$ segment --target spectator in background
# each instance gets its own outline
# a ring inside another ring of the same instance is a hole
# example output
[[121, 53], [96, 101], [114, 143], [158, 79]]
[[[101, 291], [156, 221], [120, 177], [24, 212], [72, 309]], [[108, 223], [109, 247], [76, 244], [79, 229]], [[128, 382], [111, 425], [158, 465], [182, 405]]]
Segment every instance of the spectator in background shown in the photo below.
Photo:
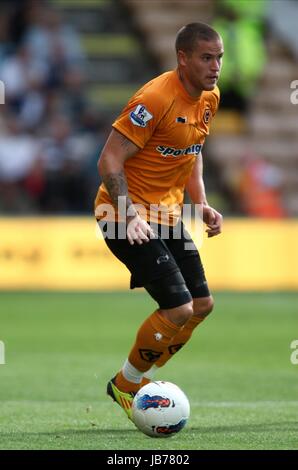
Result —
[[94, 140], [86, 135], [77, 135], [72, 132], [71, 122], [67, 116], [56, 115], [52, 117], [49, 128], [49, 137], [43, 140], [42, 151], [42, 159], [45, 171], [45, 189], [41, 199], [41, 204], [44, 211], [51, 212], [82, 212], [89, 209], [87, 200], [88, 188], [88, 164], [94, 150]]
[[63, 179], [63, 172], [68, 156], [72, 151], [70, 138], [71, 134], [71, 126], [69, 120], [65, 117], [58, 115], [53, 117], [50, 123], [48, 133], [49, 137], [43, 139], [42, 146], [42, 159], [45, 171], [45, 190], [41, 201], [43, 210], [58, 212], [62, 212], [67, 210], [67, 204], [65, 198], [65, 191]]
[[262, 0], [256, 2], [252, 2], [229, 0], [222, 0], [218, 3], [217, 18], [213, 23], [213, 27], [221, 33], [225, 46], [225, 64], [219, 83], [221, 91], [221, 108], [231, 108], [242, 112], [246, 112], [248, 103], [256, 87], [258, 78], [262, 72], [266, 59], [266, 53], [264, 45], [264, 25], [263, 16], [266, 3]]
[[64, 76], [69, 70], [76, 69], [82, 69], [85, 58], [80, 42], [79, 38], [75, 31], [69, 26], [63, 23], [61, 17], [57, 11], [51, 7], [47, 7], [42, 9], [36, 19], [35, 24], [31, 25], [25, 37], [25, 42], [30, 51], [31, 55], [48, 67], [48, 87], [60, 87], [64, 82]]
[[250, 154], [244, 157], [238, 180], [238, 184], [236, 188], [240, 199], [240, 207], [245, 214], [253, 217], [274, 218], [281, 218], [287, 216], [286, 211], [282, 203], [281, 190], [284, 183], [284, 178], [281, 169], [271, 163], [252, 154]]
[[33, 0], [12, 0], [5, 3], [5, 9], [1, 1], [0, 27], [0, 78], [5, 84], [6, 101], [0, 117], [1, 146], [0, 153], [0, 210], [8, 213], [45, 212], [72, 213], [89, 212], [92, 206], [95, 184], [93, 167], [90, 160], [97, 158], [103, 126], [99, 115], [93, 112], [86, 98], [84, 85], [85, 77], [84, 72], [85, 58], [80, 45], [79, 37], [73, 29], [63, 23], [59, 12], [52, 8], [46, 1], [40, 2]]
[[46, 69], [41, 62], [31, 56], [29, 50], [25, 46], [21, 46], [14, 55], [8, 56], [2, 63], [0, 70], [0, 75], [2, 80], [5, 84], [5, 92], [7, 105], [16, 113], [19, 113], [27, 93], [32, 89], [42, 86], [46, 79]]
[[1, 11], [0, 18], [0, 68], [2, 62], [10, 51], [11, 50], [11, 46], [10, 41], [8, 30], [8, 14], [6, 13], [2, 13]]
[[42, 2], [35, 0], [10, 0], [6, 8], [10, 11], [9, 19], [8, 23], [8, 27], [10, 39], [12, 43], [16, 48], [22, 45], [29, 23], [30, 24], [35, 21], [35, 18], [39, 15], [41, 10], [46, 4], [46, 0]]
[[[27, 180], [35, 169], [40, 163], [40, 147], [36, 140], [32, 137], [24, 133], [21, 123], [15, 116], [8, 116], [6, 123], [6, 131], [5, 135], [0, 135], [0, 206], [1, 212], [8, 213], [12, 212], [19, 213], [28, 213], [37, 209], [36, 204], [26, 185]], [[38, 188], [41, 192], [42, 187]]]

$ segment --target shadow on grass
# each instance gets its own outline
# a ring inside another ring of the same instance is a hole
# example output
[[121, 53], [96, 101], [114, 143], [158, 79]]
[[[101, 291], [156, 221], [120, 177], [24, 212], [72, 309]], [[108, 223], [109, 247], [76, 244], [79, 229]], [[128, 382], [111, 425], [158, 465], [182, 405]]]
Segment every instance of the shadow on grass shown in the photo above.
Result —
[[[205, 434], [236, 433], [251, 433], [284, 432], [297, 431], [297, 424], [296, 420], [291, 422], [286, 422], [266, 423], [241, 425], [221, 426], [211, 426], [207, 427], [203, 426], [199, 426], [195, 427], [189, 426], [183, 431], [183, 435], [195, 433]], [[61, 438], [73, 436], [94, 436], [104, 434], [105, 438], [112, 437], [121, 437], [124, 435], [129, 438], [131, 438], [135, 435], [140, 435], [140, 432], [136, 429], [121, 429], [101, 428], [98, 426], [93, 426], [92, 429], [88, 428], [84, 429], [68, 429], [62, 431], [58, 430], [51, 432], [0, 432], [0, 443], [1, 441], [1, 437], [6, 437], [19, 439], [23, 437], [40, 437], [44, 436], [60, 439]]]

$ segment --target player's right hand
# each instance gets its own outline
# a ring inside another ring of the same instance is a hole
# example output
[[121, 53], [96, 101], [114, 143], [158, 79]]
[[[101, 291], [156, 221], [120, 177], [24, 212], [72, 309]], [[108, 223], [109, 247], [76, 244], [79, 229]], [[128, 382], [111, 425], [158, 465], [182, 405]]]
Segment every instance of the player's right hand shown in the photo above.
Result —
[[127, 239], [132, 246], [135, 242], [141, 244], [144, 242], [148, 243], [151, 238], [155, 238], [155, 234], [149, 224], [138, 215], [140, 214], [136, 214], [135, 216], [127, 221]]
[[222, 229], [223, 218], [221, 214], [210, 206], [204, 205], [203, 208], [203, 219], [206, 224], [208, 228], [206, 231], [208, 234], [208, 238], [215, 236], [221, 233]]

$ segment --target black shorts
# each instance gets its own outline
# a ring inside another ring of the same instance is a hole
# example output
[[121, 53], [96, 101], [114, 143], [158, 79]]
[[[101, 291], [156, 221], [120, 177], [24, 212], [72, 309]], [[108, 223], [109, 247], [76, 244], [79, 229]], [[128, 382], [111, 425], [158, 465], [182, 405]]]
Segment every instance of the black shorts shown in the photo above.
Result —
[[115, 238], [107, 236], [107, 222], [99, 222], [106, 243], [110, 250], [120, 261], [124, 263], [131, 273], [130, 288], [144, 287], [158, 304], [161, 309], [174, 308], [189, 302], [195, 297], [208, 297], [210, 294], [199, 253], [194, 243], [182, 222], [174, 228], [159, 225], [152, 228], [158, 236], [147, 243], [130, 245], [127, 239], [118, 237], [118, 233], [126, 233], [120, 223], [115, 225]]

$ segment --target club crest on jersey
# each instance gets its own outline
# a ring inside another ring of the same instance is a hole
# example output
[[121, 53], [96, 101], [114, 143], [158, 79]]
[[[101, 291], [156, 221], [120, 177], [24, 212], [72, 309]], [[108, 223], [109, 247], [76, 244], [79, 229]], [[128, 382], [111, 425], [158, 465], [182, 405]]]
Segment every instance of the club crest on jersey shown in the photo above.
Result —
[[211, 110], [208, 108], [204, 110], [204, 112], [203, 119], [205, 124], [208, 124], [209, 123], [212, 116]]
[[141, 127], [146, 127], [148, 121], [152, 119], [153, 115], [148, 112], [144, 105], [138, 105], [134, 111], [130, 113], [130, 119], [134, 125]]

